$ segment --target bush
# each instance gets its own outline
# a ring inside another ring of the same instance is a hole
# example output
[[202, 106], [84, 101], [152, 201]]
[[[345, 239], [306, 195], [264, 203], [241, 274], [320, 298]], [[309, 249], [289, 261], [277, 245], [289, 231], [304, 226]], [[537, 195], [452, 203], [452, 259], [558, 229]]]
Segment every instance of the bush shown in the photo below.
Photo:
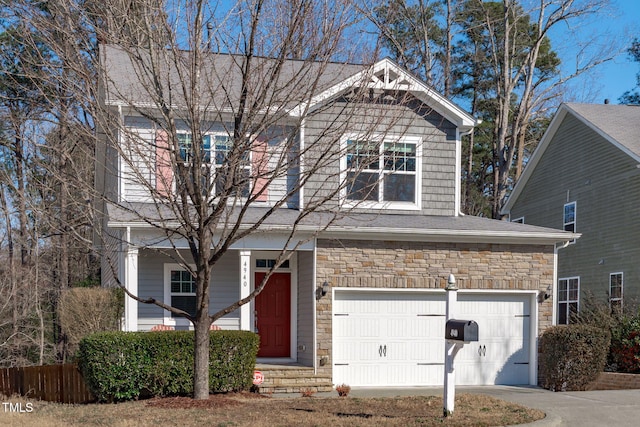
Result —
[[608, 331], [588, 325], [576, 324], [574, 325], [555, 326], [546, 330], [540, 338], [540, 365], [543, 383], [544, 387], [554, 391], [584, 390], [589, 383], [595, 380], [597, 376], [604, 368], [610, 343], [610, 335]]
[[[155, 396], [178, 395], [189, 395], [193, 393], [193, 349], [194, 333], [190, 331], [169, 331], [165, 332], [117, 332], [94, 334], [82, 339], [78, 354], [79, 366], [89, 387], [99, 401], [114, 402]], [[210, 392], [242, 391], [251, 388], [259, 340], [256, 334], [245, 331], [212, 331], [210, 337]]]
[[119, 328], [124, 307], [122, 290], [118, 288], [106, 288], [95, 287], [91, 288], [72, 288], [65, 290], [61, 293], [58, 309], [58, 314], [61, 328], [66, 337], [68, 346], [67, 350], [68, 354], [73, 354], [77, 351], [80, 340], [87, 335], [98, 332], [117, 331]]
[[612, 337], [607, 359], [606, 371], [632, 373], [640, 373], [640, 310], [638, 304], [633, 302], [626, 302], [624, 310], [612, 309], [608, 303], [596, 299], [593, 295], [587, 294], [579, 315], [577, 321], [581, 323], [607, 330]]

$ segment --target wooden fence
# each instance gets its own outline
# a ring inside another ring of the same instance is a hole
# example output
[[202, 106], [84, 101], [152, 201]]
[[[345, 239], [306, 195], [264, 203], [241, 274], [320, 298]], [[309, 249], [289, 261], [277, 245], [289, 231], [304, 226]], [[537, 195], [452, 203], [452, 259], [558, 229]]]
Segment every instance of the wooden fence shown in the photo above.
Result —
[[54, 365], [12, 368], [0, 368], [0, 393], [8, 396], [18, 394], [29, 398], [62, 403], [88, 403], [96, 400], [89, 390], [76, 364], [65, 364], [63, 365]]

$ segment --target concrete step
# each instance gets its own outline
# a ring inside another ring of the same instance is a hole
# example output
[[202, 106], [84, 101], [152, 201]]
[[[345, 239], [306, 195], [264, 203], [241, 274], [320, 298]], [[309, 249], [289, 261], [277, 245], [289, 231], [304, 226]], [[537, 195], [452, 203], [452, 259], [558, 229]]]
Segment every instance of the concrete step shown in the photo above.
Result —
[[256, 364], [256, 370], [262, 372], [264, 379], [263, 383], [257, 386], [260, 393], [296, 393], [305, 391], [316, 392], [329, 392], [333, 390], [333, 385], [330, 377], [314, 374], [314, 368], [295, 365], [270, 365]]

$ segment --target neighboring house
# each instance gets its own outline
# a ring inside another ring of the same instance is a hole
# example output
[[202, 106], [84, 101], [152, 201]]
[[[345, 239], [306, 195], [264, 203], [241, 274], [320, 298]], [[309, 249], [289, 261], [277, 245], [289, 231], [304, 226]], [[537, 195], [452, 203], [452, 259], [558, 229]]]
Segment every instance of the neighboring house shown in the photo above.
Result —
[[[449, 274], [455, 275], [459, 289], [458, 317], [476, 320], [479, 326], [480, 342], [467, 345], [456, 358], [458, 384], [537, 384], [537, 336], [551, 324], [552, 299], [543, 298], [555, 280], [556, 246], [578, 236], [564, 231], [461, 215], [460, 210], [460, 168], [461, 136], [473, 130], [475, 119], [386, 58], [370, 66], [341, 66], [341, 71], [324, 80], [297, 136], [300, 145], [315, 145], [321, 151], [326, 123], [334, 123], [343, 143], [355, 145], [349, 154], [327, 163], [327, 172], [312, 180], [260, 228], [261, 233], [247, 237], [232, 247], [216, 265], [212, 282], [211, 309], [215, 311], [239, 299], [260, 279], [284, 244], [284, 236], [300, 208], [351, 172], [352, 154], [361, 146], [357, 131], [367, 119], [352, 116], [344, 107], [353, 86], [364, 85], [378, 91], [404, 92], [411, 100], [400, 104], [392, 97], [374, 106], [386, 117], [393, 116], [391, 144], [380, 150], [379, 171], [372, 166], [362, 175], [384, 176], [378, 192], [365, 193], [357, 180], [343, 191], [335, 210], [367, 197], [366, 203], [338, 219], [316, 237], [299, 246], [289, 261], [280, 268], [257, 299], [216, 322], [223, 329], [256, 330], [263, 338], [258, 360], [306, 367], [310, 383], [298, 383], [298, 387], [310, 385], [319, 378], [355, 386], [415, 386], [443, 384], [445, 287]], [[137, 212], [160, 212], [136, 182], [141, 176], [130, 176], [108, 147], [103, 147], [97, 163], [97, 185], [111, 200], [104, 206], [106, 234], [129, 237], [114, 249], [115, 271], [103, 263], [103, 285], [114, 285], [115, 275], [134, 294], [188, 308], [194, 297], [190, 276], [170, 257], [171, 245], [156, 235], [152, 223], [140, 219]], [[152, 160], [158, 134], [151, 121], [125, 106], [117, 86], [131, 75], [126, 58], [116, 47], [102, 46], [102, 56], [114, 82], [103, 88], [103, 103], [127, 125], [128, 130], [144, 136]], [[188, 328], [187, 322], [158, 307], [127, 299], [125, 329], [146, 331], [159, 324]], [[316, 212], [304, 219], [300, 226], [301, 239], [318, 231], [327, 213]], [[381, 165], [391, 150], [405, 164], [402, 180], [390, 175]], [[283, 190], [274, 187], [261, 202], [247, 211], [247, 222], [273, 204], [270, 197]], [[225, 139], [224, 127], [213, 124], [211, 138]], [[339, 129], [345, 114], [350, 114], [352, 130]], [[160, 167], [147, 170], [151, 180], [159, 180]], [[185, 254], [188, 248], [177, 239], [172, 243]], [[277, 343], [267, 340], [267, 333], [281, 337]], [[215, 61], [225, 61], [229, 56], [221, 56]]]
[[571, 313], [579, 311], [587, 293], [615, 308], [637, 303], [640, 296], [640, 146], [640, 106], [568, 103], [561, 105], [503, 209], [503, 213], [526, 224], [558, 228], [582, 234], [580, 238], [558, 252], [558, 278], [552, 290], [556, 303], [554, 309], [554, 323], [563, 324], [571, 322]]

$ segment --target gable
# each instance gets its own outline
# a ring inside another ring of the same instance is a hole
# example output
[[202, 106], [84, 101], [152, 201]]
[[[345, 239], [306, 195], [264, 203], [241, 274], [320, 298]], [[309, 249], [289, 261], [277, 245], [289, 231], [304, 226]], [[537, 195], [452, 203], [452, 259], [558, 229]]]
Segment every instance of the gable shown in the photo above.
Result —
[[[548, 184], [559, 186], [558, 182], [550, 179], [550, 175], [544, 175], [540, 168], [566, 167], [570, 164], [574, 172], [601, 170], [599, 161], [591, 165], [590, 159], [609, 159], [613, 156], [624, 161], [640, 163], [640, 130], [640, 107], [580, 104], [561, 104], [552, 121], [526, 166], [501, 212], [504, 215], [509, 214], [534, 175], [547, 176]], [[627, 126], [625, 130], [616, 130], [621, 126]], [[550, 147], [555, 147], [549, 155]], [[586, 143], [592, 148], [587, 150]], [[612, 166], [617, 164], [611, 161]]]
[[354, 88], [365, 89], [381, 92], [406, 92], [420, 100], [457, 127], [463, 132], [471, 131], [478, 121], [459, 107], [437, 92], [388, 59], [384, 59], [314, 96], [306, 103], [300, 104], [289, 112], [294, 116], [300, 116], [311, 111]]

